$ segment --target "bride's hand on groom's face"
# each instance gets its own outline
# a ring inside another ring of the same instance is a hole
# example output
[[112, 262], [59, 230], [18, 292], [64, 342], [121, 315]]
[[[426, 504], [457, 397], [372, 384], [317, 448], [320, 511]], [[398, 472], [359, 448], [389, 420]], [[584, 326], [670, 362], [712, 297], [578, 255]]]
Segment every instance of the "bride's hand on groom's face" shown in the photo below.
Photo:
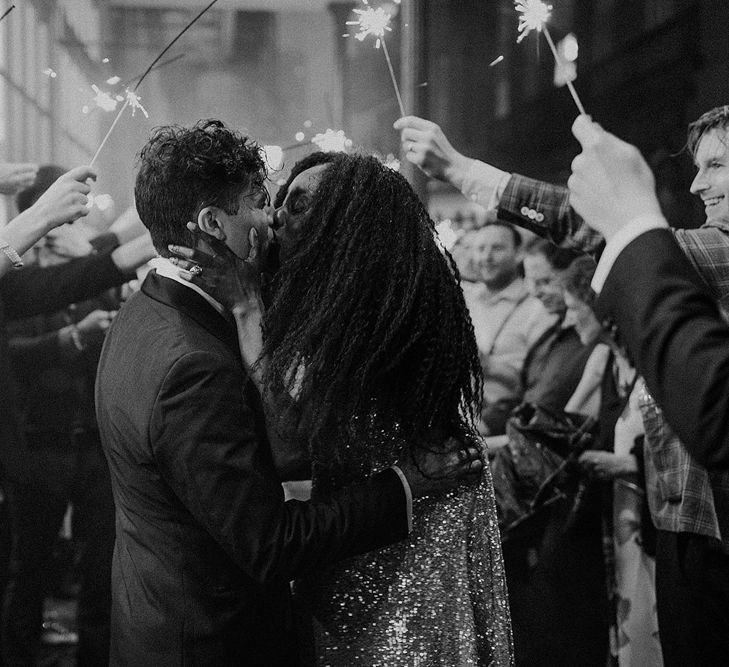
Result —
[[484, 470], [483, 449], [473, 442], [463, 442], [452, 437], [446, 439], [438, 448], [416, 445], [412, 446], [407, 456], [397, 464], [407, 479], [414, 497], [445, 492], [465, 483], [473, 483], [479, 480]]
[[195, 248], [172, 245], [168, 248], [175, 257], [169, 258], [177, 265], [181, 277], [197, 285], [230, 310], [246, 313], [260, 311], [262, 307], [260, 297], [260, 273], [258, 267], [258, 261], [261, 245], [256, 228], [251, 228], [249, 232], [250, 253], [246, 260], [242, 260], [232, 252], [224, 242], [202, 231], [196, 223], [190, 222], [186, 225], [195, 237]]

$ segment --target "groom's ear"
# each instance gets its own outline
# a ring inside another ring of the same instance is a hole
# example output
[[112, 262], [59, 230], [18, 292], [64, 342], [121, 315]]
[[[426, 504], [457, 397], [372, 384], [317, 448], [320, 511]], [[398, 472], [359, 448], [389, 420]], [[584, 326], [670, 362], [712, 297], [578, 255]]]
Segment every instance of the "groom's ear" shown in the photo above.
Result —
[[218, 207], [212, 206], [202, 208], [198, 215], [197, 222], [200, 229], [204, 232], [222, 241], [226, 241], [226, 235], [221, 222], [221, 215], [222, 211]]

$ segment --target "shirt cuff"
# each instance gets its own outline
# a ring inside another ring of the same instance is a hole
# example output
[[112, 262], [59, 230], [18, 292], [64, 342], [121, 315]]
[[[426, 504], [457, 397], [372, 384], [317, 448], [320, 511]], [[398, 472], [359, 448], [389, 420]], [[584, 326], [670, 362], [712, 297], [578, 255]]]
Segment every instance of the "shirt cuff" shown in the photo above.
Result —
[[474, 159], [469, 159], [468, 166], [464, 174], [460, 189], [466, 198], [481, 205], [488, 210], [496, 209], [502, 195], [511, 176], [512, 175], [485, 163]]
[[406, 498], [406, 505], [408, 529], [409, 534], [412, 530], [412, 523], [413, 503], [412, 492], [409, 484], [403, 472], [397, 465], [393, 465], [392, 468], [402, 482]]
[[596, 293], [600, 293], [611, 269], [621, 252], [634, 240], [642, 234], [653, 229], [668, 228], [668, 223], [661, 214], [647, 214], [633, 219], [616, 233], [607, 243], [603, 252], [592, 279], [591, 286]]

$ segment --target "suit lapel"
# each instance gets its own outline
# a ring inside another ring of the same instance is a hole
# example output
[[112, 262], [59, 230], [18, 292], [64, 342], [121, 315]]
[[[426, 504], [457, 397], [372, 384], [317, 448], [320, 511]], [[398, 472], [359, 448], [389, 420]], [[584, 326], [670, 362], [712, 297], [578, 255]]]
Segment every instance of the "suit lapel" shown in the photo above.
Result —
[[238, 355], [240, 354], [235, 326], [217, 311], [203, 297], [193, 290], [174, 280], [160, 276], [155, 271], [151, 271], [145, 279], [141, 289], [143, 293], [154, 300], [177, 310], [189, 317], [227, 345]]

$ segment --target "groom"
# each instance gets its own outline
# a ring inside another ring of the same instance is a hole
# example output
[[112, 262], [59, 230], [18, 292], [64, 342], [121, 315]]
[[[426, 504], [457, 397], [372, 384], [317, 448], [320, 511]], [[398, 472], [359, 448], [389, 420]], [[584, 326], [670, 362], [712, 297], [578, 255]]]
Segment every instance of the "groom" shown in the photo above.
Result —
[[[332, 562], [404, 539], [408, 533], [413, 496], [442, 490], [482, 471], [475, 450], [423, 455], [417, 466], [409, 461], [344, 490], [325, 503], [285, 501], [271, 458], [260, 397], [243, 369], [235, 330], [222, 306], [200, 288], [180, 278], [175, 268], [163, 259], [118, 315], [108, 334], [100, 362], [97, 381], [97, 412], [104, 449], [110, 466], [116, 510], [116, 540], [112, 578], [112, 665], [298, 665], [288, 581]], [[142, 151], [135, 189], [136, 206], [159, 252], [169, 257], [168, 244], [193, 245], [185, 222], [195, 219], [201, 228], [218, 236], [238, 257], [248, 257], [251, 227], [264, 231], [267, 224], [264, 164], [257, 146], [217, 121], [202, 121], [192, 128], [160, 127]]]

